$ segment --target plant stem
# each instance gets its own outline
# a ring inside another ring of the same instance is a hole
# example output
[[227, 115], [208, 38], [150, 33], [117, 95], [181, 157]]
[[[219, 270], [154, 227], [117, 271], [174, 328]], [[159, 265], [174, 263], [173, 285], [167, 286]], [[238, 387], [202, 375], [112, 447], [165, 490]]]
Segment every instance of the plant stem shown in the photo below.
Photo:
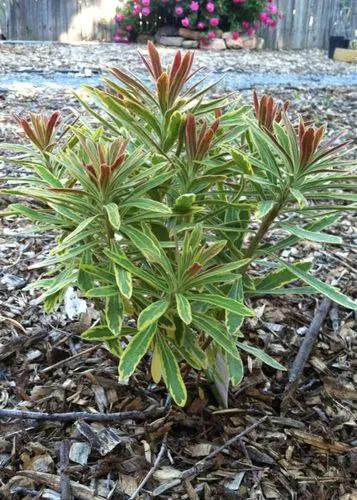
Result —
[[252, 257], [257, 247], [261, 241], [264, 237], [269, 228], [279, 213], [281, 209], [282, 203], [280, 203], [273, 207], [263, 220], [257, 232], [251, 241], [249, 245], [244, 254], [245, 257]]
[[[244, 253], [244, 258], [249, 258], [254, 256], [255, 251], [267, 232], [274, 221], [279, 214], [285, 203], [287, 199], [289, 191], [289, 186], [283, 192], [280, 199], [273, 207], [264, 218], [257, 232], [251, 241]], [[251, 261], [241, 269], [241, 273], [245, 274], [250, 265]]]

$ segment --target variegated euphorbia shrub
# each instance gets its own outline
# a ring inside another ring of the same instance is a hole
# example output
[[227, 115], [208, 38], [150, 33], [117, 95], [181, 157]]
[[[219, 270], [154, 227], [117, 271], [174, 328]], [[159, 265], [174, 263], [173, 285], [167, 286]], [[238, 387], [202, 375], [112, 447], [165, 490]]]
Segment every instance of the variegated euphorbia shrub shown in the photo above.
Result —
[[[84, 298], [101, 310], [101, 321], [84, 332], [83, 339], [103, 342], [106, 348], [119, 358], [119, 378], [124, 381], [131, 376], [143, 358], [151, 364], [151, 373], [155, 384], [163, 380], [176, 403], [183, 406], [188, 396], [182, 374], [196, 369], [211, 378], [219, 377], [224, 367], [234, 385], [241, 383], [244, 371], [241, 353], [246, 353], [279, 370], [285, 369], [279, 362], [243, 339], [242, 328], [245, 318], [254, 316], [254, 299], [260, 296], [322, 293], [345, 308], [356, 309], [356, 303], [315, 276], [308, 261], [289, 263], [279, 256], [283, 250], [303, 239], [340, 245], [342, 239], [322, 231], [338, 221], [339, 213], [353, 209], [353, 196], [348, 193], [352, 164], [343, 158], [347, 145], [323, 140], [324, 129], [305, 124], [292, 124], [288, 116], [288, 104], [278, 105], [271, 97], [254, 95], [254, 106], [241, 106], [232, 96], [208, 99], [192, 78], [193, 53], [177, 53], [171, 65], [164, 69], [155, 46], [148, 44], [149, 57], [141, 57], [154, 83], [149, 88], [124, 69], [112, 69], [112, 78], [103, 80], [108, 90], [86, 87], [87, 98], [81, 101], [91, 118], [82, 116], [72, 127], [59, 123], [57, 113], [48, 118], [31, 114], [31, 123], [17, 118], [32, 145], [2, 145], [3, 149], [21, 153], [12, 159], [30, 172], [28, 176], [3, 179], [3, 193], [22, 198], [22, 202], [11, 204], [3, 215], [30, 219], [38, 231], [56, 233], [57, 242], [49, 257], [35, 266], [44, 268], [45, 276], [32, 286], [41, 290], [46, 312], [59, 306], [68, 287], [77, 287]], [[253, 261], [259, 265], [252, 274]]]

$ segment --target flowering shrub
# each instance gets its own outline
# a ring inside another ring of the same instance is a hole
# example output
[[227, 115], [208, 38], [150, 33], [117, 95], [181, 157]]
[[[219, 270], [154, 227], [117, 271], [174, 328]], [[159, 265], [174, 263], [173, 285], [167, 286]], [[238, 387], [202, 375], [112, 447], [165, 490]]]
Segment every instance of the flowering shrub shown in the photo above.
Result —
[[261, 25], [276, 27], [280, 14], [279, 10], [272, 0], [146, 0], [130, 0], [122, 11], [118, 11], [115, 18], [118, 25], [118, 30], [114, 38], [115, 41], [122, 42], [128, 41], [140, 33], [154, 34], [160, 26], [170, 24], [178, 28], [183, 27], [202, 32], [202, 36], [211, 39], [215, 38], [217, 29], [229, 30], [234, 32], [235, 38], [244, 32], [250, 36], [254, 34], [257, 28]]
[[246, 33], [250, 36], [254, 34], [256, 30], [260, 25], [264, 25], [275, 28], [278, 20], [281, 15], [276, 5], [272, 0], [223, 0], [221, 6], [222, 16], [224, 25], [224, 29], [228, 29], [236, 33]]
[[355, 210], [354, 196], [350, 193], [353, 163], [345, 159], [346, 143], [339, 143], [333, 138], [323, 141], [324, 127], [291, 122], [287, 114], [288, 104], [279, 105], [271, 97], [254, 95], [254, 106], [243, 106], [225, 97], [210, 99], [192, 83], [193, 52], [182, 54], [177, 52], [171, 65], [164, 70], [157, 49], [149, 43], [149, 58], [141, 57], [154, 84], [152, 90], [132, 75], [119, 68], [112, 68], [112, 79], [105, 79], [106, 89], [86, 87], [87, 99], [81, 101], [90, 115], [70, 127], [61, 125], [57, 112], [49, 118], [31, 114], [30, 122], [20, 117], [18, 121], [29, 141], [28, 145], [0, 144], [3, 150], [16, 152], [12, 162], [28, 170], [29, 175], [1, 179], [8, 184], [1, 192], [20, 199], [0, 215], [25, 218], [33, 223], [35, 231], [56, 233], [58, 240], [45, 260], [31, 267], [45, 269], [41, 279], [31, 287], [41, 289], [46, 311], [57, 309], [69, 287], [76, 287], [88, 301], [94, 301], [101, 314], [100, 323], [92, 325], [82, 336], [89, 341], [100, 341], [119, 361], [119, 378], [127, 381], [143, 358], [156, 385], [162, 380], [178, 405], [185, 405], [187, 397], [185, 378], [192, 369], [208, 379], [239, 384], [243, 378], [246, 353], [275, 369], [285, 370], [279, 361], [244, 340], [242, 328], [246, 318], [254, 315], [254, 302], [257, 297], [322, 293], [343, 307], [357, 310], [357, 304], [332, 286], [321, 281], [311, 271], [312, 261], [290, 262], [283, 258], [284, 250], [302, 240], [341, 245], [342, 238], [322, 231], [338, 221], [340, 212]]

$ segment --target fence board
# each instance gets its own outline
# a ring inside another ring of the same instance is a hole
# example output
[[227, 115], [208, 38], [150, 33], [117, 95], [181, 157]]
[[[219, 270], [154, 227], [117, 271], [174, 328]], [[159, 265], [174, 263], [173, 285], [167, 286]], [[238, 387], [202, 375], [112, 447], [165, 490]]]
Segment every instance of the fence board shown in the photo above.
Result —
[[[56, 40], [64, 42], [90, 40], [111, 41], [114, 29], [113, 18], [116, 8], [123, 0], [3, 0], [0, 4], [0, 30], [8, 39], [23, 40]], [[342, 0], [345, 7], [341, 7], [341, 0], [276, 0], [279, 9], [284, 13], [276, 29], [261, 28], [260, 33], [265, 39], [267, 48], [276, 49], [286, 49], [327, 48], [330, 34], [339, 34], [350, 36], [357, 28], [357, 0]]]

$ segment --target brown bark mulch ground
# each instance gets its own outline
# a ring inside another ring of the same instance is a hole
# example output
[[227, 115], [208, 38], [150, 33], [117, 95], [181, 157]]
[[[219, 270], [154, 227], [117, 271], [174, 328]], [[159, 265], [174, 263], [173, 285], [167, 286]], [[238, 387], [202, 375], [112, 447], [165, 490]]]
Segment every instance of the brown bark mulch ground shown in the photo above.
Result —
[[[54, 413], [88, 412], [86, 419], [59, 416], [54, 420], [0, 418], [0, 497], [17, 499], [32, 498], [126, 499], [131, 498], [148, 472], [152, 474], [136, 498], [189, 499], [335, 499], [352, 500], [357, 498], [356, 368], [357, 364], [355, 320], [354, 313], [326, 303], [325, 318], [299, 383], [289, 399], [285, 398], [288, 381], [287, 373], [278, 372], [245, 357], [246, 376], [242, 384], [229, 392], [229, 409], [220, 409], [207, 382], [191, 373], [188, 378], [189, 402], [184, 410], [170, 405], [164, 386], [153, 386], [148, 375], [148, 359], [126, 386], [117, 384], [117, 361], [101, 346], [81, 341], [80, 334], [97, 313], [93, 308], [79, 320], [69, 321], [63, 308], [54, 314], [45, 315], [35, 293], [25, 292], [24, 287], [39, 276], [28, 268], [54, 243], [51, 235], [24, 236], [25, 225], [0, 220], [0, 411], [10, 409]], [[251, 302], [258, 315], [244, 323], [246, 340], [262, 348], [286, 366], [290, 367], [322, 301], [321, 297], [312, 296], [296, 297], [267, 297]], [[334, 283], [351, 296], [355, 295], [356, 272], [356, 221], [352, 214], [344, 216], [332, 232], [343, 237], [345, 245], [327, 248], [308, 242], [296, 246], [283, 255], [291, 261], [313, 255], [318, 276]], [[351, 138], [355, 124], [357, 89], [344, 87], [337, 89], [272, 89], [279, 98], [293, 100], [292, 106], [307, 117], [329, 122], [331, 134], [345, 129]], [[44, 89], [6, 92], [0, 100], [0, 136], [3, 141], [19, 140], [15, 124], [9, 120], [9, 113], [66, 108], [65, 115], [78, 106], [68, 91], [54, 92]], [[96, 418], [97, 414], [130, 412], [105, 423]], [[0, 167], [0, 176], [14, 168], [4, 162]], [[8, 200], [0, 200], [0, 209], [5, 207]]]

